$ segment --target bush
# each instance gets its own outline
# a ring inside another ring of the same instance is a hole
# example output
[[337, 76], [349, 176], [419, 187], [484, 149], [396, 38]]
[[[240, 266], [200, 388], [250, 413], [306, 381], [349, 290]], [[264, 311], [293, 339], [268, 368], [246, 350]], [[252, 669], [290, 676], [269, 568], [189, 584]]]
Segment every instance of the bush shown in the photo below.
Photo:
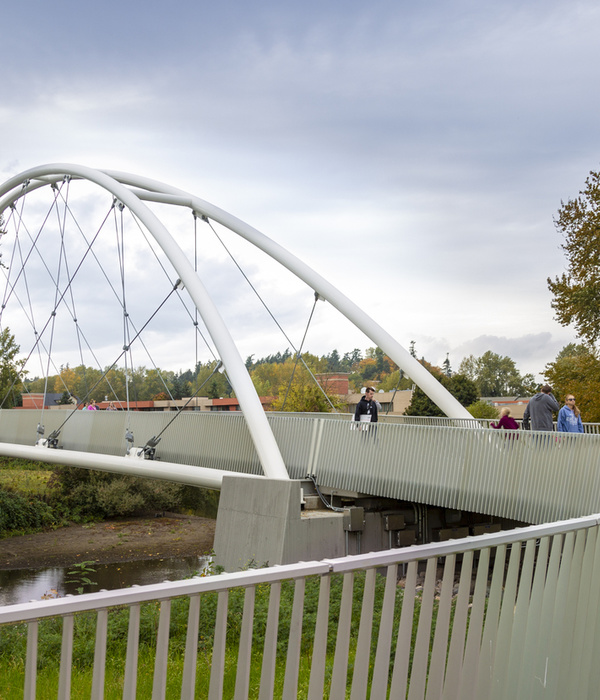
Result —
[[51, 485], [57, 498], [65, 503], [72, 513], [74, 518], [103, 518], [122, 517], [142, 514], [154, 510], [177, 510], [181, 507], [183, 486], [162, 480], [115, 475], [108, 473], [74, 467], [56, 467], [51, 481]]
[[39, 499], [28, 499], [21, 495], [0, 489], [0, 537], [14, 531], [23, 532], [41, 529], [45, 527], [57, 525], [61, 522], [61, 518], [57, 515], [49, 504]]
[[498, 419], [498, 409], [487, 402], [482, 400], [480, 400], [467, 407], [467, 409], [474, 418], [485, 419]]

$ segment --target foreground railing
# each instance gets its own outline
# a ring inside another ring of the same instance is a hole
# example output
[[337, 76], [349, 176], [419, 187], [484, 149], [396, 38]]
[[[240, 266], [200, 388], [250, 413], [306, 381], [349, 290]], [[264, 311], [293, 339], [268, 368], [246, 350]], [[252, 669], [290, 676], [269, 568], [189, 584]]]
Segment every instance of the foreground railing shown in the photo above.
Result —
[[[6, 686], [16, 669], [22, 669], [22, 697], [32, 700], [42, 683], [48, 698], [90, 697], [85, 688], [91, 677], [91, 698], [116, 697], [188, 698], [348, 698], [471, 698], [597, 698], [600, 679], [600, 541], [597, 516], [478, 537], [319, 562], [304, 563], [4, 607], [0, 611], [0, 698], [21, 697]], [[27, 649], [18, 639], [26, 625]]]

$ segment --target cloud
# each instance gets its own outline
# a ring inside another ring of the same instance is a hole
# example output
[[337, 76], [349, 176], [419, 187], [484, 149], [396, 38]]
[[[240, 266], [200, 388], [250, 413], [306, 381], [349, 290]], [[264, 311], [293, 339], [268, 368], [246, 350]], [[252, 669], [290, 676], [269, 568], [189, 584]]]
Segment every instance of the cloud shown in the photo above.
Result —
[[[406, 346], [415, 339], [419, 354], [439, 365], [450, 351], [453, 367], [466, 355], [492, 351], [512, 356], [521, 370], [538, 373], [574, 335], [554, 322], [545, 278], [560, 273], [565, 263], [552, 219], [562, 200], [576, 195], [590, 169], [598, 168], [600, 137], [596, 123], [600, 97], [591, 87], [598, 82], [597, 41], [600, 13], [596, 3], [530, 0], [492, 5], [463, 0], [422, 4], [376, 0], [367, 6], [358, 2], [229, 4], [184, 3], [171, 13], [152, 1], [141, 13], [134, 3], [109, 0], [101, 6], [46, 5], [36, 2], [6, 7], [5, 78], [0, 126], [7, 138], [0, 160], [0, 180], [41, 162], [69, 162], [133, 172], [174, 184], [230, 211], [293, 251], [362, 307]], [[245, 354], [263, 355], [285, 348], [287, 342], [224, 253], [203, 232], [202, 277]], [[230, 235], [226, 241], [295, 344], [302, 340], [313, 294]], [[307, 339], [307, 349], [320, 353], [370, 347], [372, 343], [326, 306], [318, 305]], [[185, 366], [190, 346], [174, 312], [164, 317], [163, 361]], [[143, 318], [158, 301], [158, 286], [141, 266], [132, 272], [131, 308]], [[193, 256], [188, 218], [160, 211], [189, 256]], [[99, 320], [103, 315], [98, 299], [83, 290], [80, 302]], [[99, 210], [95, 192], [81, 200], [81, 209]], [[98, 328], [93, 336], [109, 342]]]

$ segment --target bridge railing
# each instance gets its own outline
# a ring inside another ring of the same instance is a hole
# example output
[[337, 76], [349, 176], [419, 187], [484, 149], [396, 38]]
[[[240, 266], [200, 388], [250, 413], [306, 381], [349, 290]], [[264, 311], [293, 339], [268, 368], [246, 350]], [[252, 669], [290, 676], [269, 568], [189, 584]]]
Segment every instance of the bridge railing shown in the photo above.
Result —
[[[497, 418], [492, 419], [476, 418], [453, 418], [433, 416], [422, 416], [388, 415], [381, 413], [379, 415], [379, 422], [384, 423], [415, 425], [426, 425], [440, 427], [484, 427], [491, 428], [491, 424], [498, 422]], [[328, 414], [316, 413], [269, 412], [268, 415], [286, 416], [309, 416], [314, 418], [325, 417], [332, 420], [353, 420], [353, 414], [347, 413], [332, 413]], [[583, 422], [583, 426], [585, 434], [600, 434], [600, 423]], [[520, 418], [515, 420], [521, 426], [522, 422]], [[554, 427], [556, 430], [556, 422], [554, 422]]]
[[423, 425], [381, 424], [365, 426], [348, 421], [276, 416], [269, 419], [292, 478], [304, 478], [307, 473], [316, 475], [318, 483], [332, 491], [355, 492], [507, 518], [521, 522], [540, 523], [600, 512], [600, 439], [598, 435], [582, 435], [528, 431], [508, 431]]
[[[309, 698], [410, 698], [476, 699], [529, 697], [595, 699], [600, 682], [600, 586], [599, 515], [441, 543], [322, 561], [296, 564], [0, 607], [0, 654], [12, 673], [0, 678], [0, 697], [17, 697], [22, 690], [6, 686], [21, 669], [23, 698], [33, 700], [42, 681], [48, 697], [81, 697], [76, 692], [92, 683], [91, 698], [102, 698], [110, 685], [110, 697], [195, 698]], [[154, 672], [138, 677], [140, 659]], [[89, 644], [90, 671], [84, 658], [76, 656]]]
[[[368, 427], [326, 414], [268, 414], [268, 419], [291, 477], [299, 480], [313, 473], [320, 485], [334, 491], [353, 492], [473, 512], [530, 523], [548, 522], [600, 512], [600, 435], [489, 430], [476, 420], [467, 427], [409, 422], [383, 422]], [[263, 472], [242, 414], [186, 412], [165, 430], [157, 451], [157, 460], [259, 475]], [[77, 412], [61, 431], [60, 444], [64, 449], [113, 455], [125, 455], [125, 428], [133, 430], [138, 446], [167, 427], [170, 417], [168, 413]], [[33, 445], [36, 433], [36, 411], [0, 411], [0, 441]], [[65, 419], [61, 411], [48, 411], [45, 416], [46, 436]]]

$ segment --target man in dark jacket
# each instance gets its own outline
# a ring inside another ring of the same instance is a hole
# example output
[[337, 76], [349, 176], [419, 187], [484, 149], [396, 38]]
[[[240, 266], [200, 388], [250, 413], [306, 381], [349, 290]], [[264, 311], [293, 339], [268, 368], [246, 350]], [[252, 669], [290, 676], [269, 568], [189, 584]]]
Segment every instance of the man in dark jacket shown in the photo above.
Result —
[[531, 429], [541, 431], [553, 431], [553, 412], [560, 410], [560, 405], [553, 395], [550, 385], [544, 385], [539, 392], [529, 402], [523, 415], [523, 422], [526, 426], [531, 419]]
[[375, 391], [372, 387], [367, 387], [364, 394], [357, 405], [355, 412], [354, 419], [356, 421], [376, 423], [378, 420], [378, 413], [377, 402], [373, 398]]

